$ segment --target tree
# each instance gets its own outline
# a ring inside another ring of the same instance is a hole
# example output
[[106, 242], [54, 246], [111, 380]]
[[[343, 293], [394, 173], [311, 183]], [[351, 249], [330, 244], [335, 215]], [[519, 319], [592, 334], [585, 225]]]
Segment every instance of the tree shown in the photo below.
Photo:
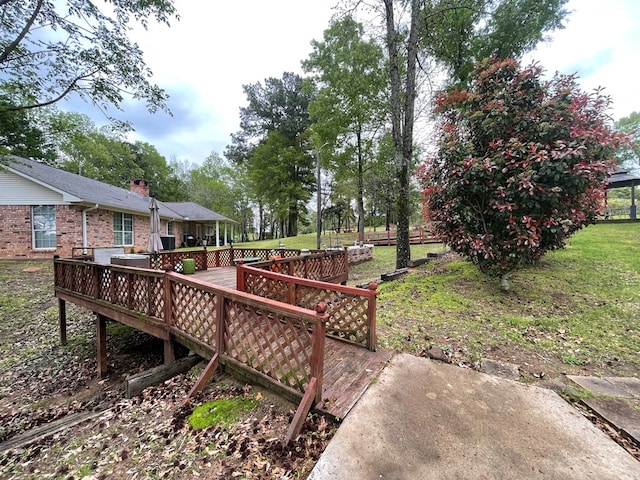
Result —
[[451, 249], [467, 257], [486, 274], [501, 276], [504, 288], [508, 288], [509, 275], [514, 269], [537, 260], [549, 250], [562, 248], [570, 235], [594, 221], [604, 205], [605, 182], [611, 170], [615, 149], [625, 142], [625, 136], [614, 131], [608, 123], [607, 110], [610, 100], [599, 92], [588, 94], [579, 90], [575, 77], [559, 75], [546, 82], [541, 79], [542, 69], [535, 64], [522, 69], [516, 60], [484, 61], [474, 73], [469, 89], [454, 89], [438, 96], [436, 111], [440, 116], [438, 153], [420, 167], [426, 218], [434, 222], [436, 231]]
[[[411, 187], [410, 177], [414, 150], [413, 137], [415, 105], [419, 90], [417, 82], [428, 59], [434, 59], [447, 68], [451, 79], [463, 79], [474, 59], [481, 59], [484, 55], [518, 56], [533, 48], [543, 37], [543, 33], [557, 27], [566, 12], [560, 8], [567, 0], [406, 0], [402, 1], [384, 0], [387, 51], [389, 64], [390, 92], [394, 154], [399, 186], [397, 205], [398, 225], [396, 263], [397, 268], [406, 267], [410, 258], [409, 230]], [[409, 21], [396, 21], [396, 10], [406, 9], [404, 17]], [[418, 63], [419, 55], [422, 61]]]
[[[51, 162], [55, 159], [55, 149], [51, 142], [48, 141], [46, 132], [41, 126], [41, 119], [32, 112], [22, 111], [11, 111], [0, 114], [0, 156], [9, 154], [29, 158], [43, 160]], [[11, 103], [0, 99], [0, 109], [13, 107]]]
[[384, 71], [384, 52], [373, 40], [365, 40], [363, 26], [348, 16], [331, 25], [324, 33], [324, 42], [312, 41], [313, 50], [308, 59], [303, 62], [303, 68], [308, 72], [313, 72], [319, 88], [315, 98], [308, 106], [314, 123], [314, 131], [323, 132], [322, 140], [326, 140], [340, 151], [334, 158], [338, 170], [336, 178], [341, 176], [355, 180], [355, 193], [358, 216], [358, 230], [360, 238], [364, 238], [364, 178], [373, 158], [376, 137], [387, 119], [387, 77]]
[[0, 88], [12, 99], [13, 105], [2, 105], [0, 112], [30, 109], [50, 105], [73, 93], [101, 108], [111, 105], [118, 107], [126, 94], [145, 101], [150, 111], [165, 107], [166, 94], [147, 80], [152, 74], [143, 61], [142, 51], [126, 37], [134, 22], [146, 28], [150, 18], [168, 25], [171, 18], [178, 18], [172, 0], [152, 0], [146, 1], [112, 0], [105, 6], [99, 7], [96, 1], [86, 0], [53, 1], [49, 0], [0, 0]]
[[55, 112], [48, 117], [48, 135], [53, 139], [58, 155], [57, 165], [62, 169], [113, 185], [128, 189], [132, 178], [143, 178], [149, 182], [150, 195], [164, 201], [181, 201], [185, 199], [186, 191], [184, 182], [180, 177], [175, 165], [168, 165], [165, 158], [161, 156], [153, 145], [139, 141], [132, 143], [126, 142], [108, 128], [98, 128], [88, 116], [82, 114], [66, 112]]
[[156, 147], [146, 142], [137, 141], [133, 143], [125, 143], [133, 155], [136, 166], [142, 170], [141, 177], [149, 182], [150, 195], [162, 201], [182, 201], [186, 200], [186, 182], [180, 177], [175, 165], [168, 163], [164, 157], [157, 151]]
[[621, 118], [614, 124], [617, 131], [629, 135], [633, 143], [620, 149], [617, 154], [618, 163], [624, 168], [637, 171], [640, 169], [640, 112], [632, 112], [629, 116]]
[[[286, 236], [296, 236], [298, 224], [313, 190], [315, 161], [308, 130], [311, 124], [307, 107], [314, 94], [303, 88], [303, 79], [298, 75], [286, 71], [281, 79], [269, 78], [265, 80], [264, 85], [260, 82], [243, 86], [249, 105], [240, 109], [241, 131], [232, 136], [232, 145], [225, 150], [225, 155], [238, 164], [245, 164], [253, 193], [252, 197], [258, 205], [262, 221], [265, 207], [269, 207], [277, 216], [281, 235]], [[265, 232], [262, 223], [259, 231]]]
[[[419, 0], [410, 0], [410, 22], [404, 50], [399, 42], [402, 37], [401, 28], [395, 24], [394, 0], [384, 0], [386, 27], [386, 43], [389, 60], [390, 91], [392, 135], [394, 150], [393, 156], [398, 178], [396, 267], [398, 269], [407, 267], [410, 257], [409, 223], [410, 217], [410, 167], [413, 157], [413, 135], [415, 102], [417, 93], [416, 80], [416, 69], [418, 50], [418, 42]], [[402, 66], [403, 57], [407, 65]], [[406, 51], [405, 57], [402, 56], [402, 51]]]
[[292, 140], [286, 137], [278, 131], [273, 131], [253, 151], [249, 168], [249, 176], [254, 187], [256, 195], [268, 205], [278, 222], [281, 236], [297, 236], [297, 227], [298, 221], [302, 215], [306, 214], [306, 204], [310, 200], [315, 180], [313, 162], [304, 144], [297, 139]]
[[567, 16], [567, 10], [563, 8], [569, 0], [430, 0], [425, 2], [421, 18], [422, 29], [420, 43], [427, 53], [433, 57], [445, 67], [454, 84], [464, 84], [475, 63], [485, 58], [517, 58], [534, 49], [548, 31], [563, 28], [562, 21]]

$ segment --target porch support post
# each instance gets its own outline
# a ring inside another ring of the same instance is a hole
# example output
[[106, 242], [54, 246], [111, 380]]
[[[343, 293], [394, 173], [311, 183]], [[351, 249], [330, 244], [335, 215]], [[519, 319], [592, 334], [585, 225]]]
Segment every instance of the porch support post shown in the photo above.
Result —
[[96, 318], [97, 330], [97, 369], [98, 375], [101, 379], [106, 376], [108, 370], [106, 344], [106, 319], [103, 315], [97, 314]]
[[228, 244], [227, 227], [227, 223], [224, 223], [224, 245], [226, 245]]
[[637, 217], [636, 213], [635, 192], [635, 184], [634, 182], [631, 186], [631, 197], [632, 203], [630, 209], [630, 219], [635, 220]]
[[220, 243], [219, 228], [219, 222], [217, 219], [216, 224], [216, 247], [220, 247]]
[[66, 304], [65, 300], [59, 298], [58, 301], [59, 319], [60, 341], [61, 345], [67, 345], [67, 329], [66, 308]]

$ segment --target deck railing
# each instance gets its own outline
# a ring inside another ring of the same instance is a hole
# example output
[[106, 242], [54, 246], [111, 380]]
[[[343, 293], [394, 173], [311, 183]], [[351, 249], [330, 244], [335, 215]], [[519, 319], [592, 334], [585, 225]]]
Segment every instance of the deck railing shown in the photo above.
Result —
[[368, 289], [326, 283], [310, 279], [289, 276], [287, 272], [275, 272], [248, 265], [237, 265], [237, 290], [249, 293], [265, 298], [305, 308], [311, 308], [323, 301], [327, 306], [328, 318], [326, 328], [327, 335], [374, 351], [376, 347], [376, 284], [370, 284]]
[[196, 270], [204, 270], [211, 268], [234, 266], [250, 259], [253, 265], [259, 268], [274, 270], [288, 275], [333, 283], [345, 283], [348, 278], [348, 257], [345, 250], [314, 250], [302, 255], [303, 251], [299, 249], [231, 248], [209, 250], [205, 248], [201, 250], [161, 252], [157, 255], [157, 269], [169, 271], [174, 270], [186, 259], [190, 258], [194, 260]]
[[331, 251], [320, 251], [306, 255], [287, 258], [271, 258], [266, 261], [251, 264], [252, 267], [270, 271], [294, 277], [331, 283], [345, 283], [348, 279], [348, 271], [349, 265], [347, 251], [342, 249]]
[[[389, 246], [397, 244], [397, 230], [385, 230], [387, 231], [375, 232], [366, 232], [364, 238], [364, 243], [380, 246]], [[410, 244], [417, 244], [438, 243], [442, 242], [440, 238], [431, 234], [430, 232], [422, 228], [417, 228], [409, 231], [409, 238]]]
[[[301, 405], [310, 408], [312, 402], [321, 401], [327, 315], [322, 308], [316, 310], [279, 303], [269, 299], [204, 283], [170, 272], [93, 263], [74, 260], [54, 259], [55, 294], [61, 301], [61, 328], [65, 301], [70, 301], [104, 316], [124, 323], [168, 341], [174, 338], [201, 355], [252, 373], [257, 378], [302, 399]], [[303, 414], [297, 411], [296, 418]]]

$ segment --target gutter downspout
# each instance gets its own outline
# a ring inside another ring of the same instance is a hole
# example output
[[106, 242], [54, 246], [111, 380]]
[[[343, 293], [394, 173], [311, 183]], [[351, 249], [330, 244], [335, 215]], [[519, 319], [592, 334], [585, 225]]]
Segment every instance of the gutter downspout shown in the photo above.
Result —
[[95, 206], [82, 210], [82, 238], [83, 254], [87, 255], [87, 217], [86, 213], [90, 211], [95, 210], [99, 208], [99, 204], [95, 204]]

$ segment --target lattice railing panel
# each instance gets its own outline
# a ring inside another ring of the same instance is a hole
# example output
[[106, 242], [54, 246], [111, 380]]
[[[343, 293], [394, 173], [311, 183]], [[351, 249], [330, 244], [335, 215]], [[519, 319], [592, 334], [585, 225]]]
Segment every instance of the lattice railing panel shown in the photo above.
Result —
[[161, 319], [165, 322], [165, 301], [169, 301], [165, 297], [165, 283], [163, 277], [149, 277], [150, 287], [149, 286], [150, 301], [150, 314], [157, 318]]
[[171, 297], [173, 318], [172, 321], [173, 326], [208, 345], [212, 348], [217, 351], [216, 338], [217, 325], [216, 312], [216, 306], [218, 299], [215, 293], [182, 283], [171, 281], [171, 287], [172, 293]]
[[303, 285], [297, 285], [296, 292], [296, 305], [305, 308], [314, 308], [320, 302], [325, 302], [328, 307], [329, 318], [326, 324], [326, 334], [344, 338], [367, 347], [369, 328], [369, 320], [368, 316], [369, 298], [365, 296], [358, 296], [353, 294]]
[[99, 277], [98, 298], [106, 301], [112, 303], [112, 299], [113, 295], [112, 287], [113, 281], [112, 272], [110, 268], [105, 268], [100, 270]]
[[150, 300], [150, 287], [148, 277], [134, 274], [130, 278], [131, 286], [130, 291], [129, 308], [147, 315], [151, 315]]
[[318, 257], [314, 256], [309, 258], [307, 262], [306, 269], [307, 274], [305, 278], [316, 280], [322, 280], [323, 276], [323, 266], [322, 257]]
[[162, 319], [164, 318], [164, 298], [163, 282], [161, 278], [151, 277], [147, 275], [134, 274], [129, 277], [129, 291], [130, 297], [128, 300], [128, 308], [140, 313]]
[[344, 258], [344, 254], [341, 252], [338, 254], [334, 254], [326, 256], [320, 258], [322, 262], [322, 271], [325, 277], [332, 277], [340, 274], [345, 272], [346, 270], [342, 260]]
[[117, 271], [111, 271], [113, 297], [110, 303], [125, 307], [129, 307], [130, 278], [127, 274]]
[[309, 330], [310, 326], [304, 324], [291, 318], [267, 312], [258, 308], [228, 299], [225, 303], [225, 315], [227, 322], [225, 333], [226, 355], [267, 376], [295, 390], [303, 392], [310, 379], [310, 368], [312, 348], [312, 336]]
[[162, 252], [158, 254], [158, 262], [162, 270], [181, 272], [182, 265], [182, 261], [186, 259], [194, 259], [196, 270], [206, 270], [208, 262], [208, 252], [204, 250], [186, 251], [180, 251]]
[[218, 249], [214, 250], [207, 250], [207, 267], [210, 268], [224, 267], [232, 265], [231, 250], [229, 249]]
[[289, 295], [289, 283], [285, 280], [277, 280], [250, 273], [245, 274], [245, 292], [262, 297], [286, 303], [290, 303], [288, 299]]
[[94, 297], [96, 290], [96, 281], [95, 270], [92, 265], [78, 265], [78, 267], [74, 273], [74, 282], [78, 292], [88, 296]]
[[65, 289], [75, 291], [83, 295], [94, 296], [96, 292], [96, 275], [93, 265], [84, 263], [73, 264], [57, 263], [54, 266], [56, 286]]

